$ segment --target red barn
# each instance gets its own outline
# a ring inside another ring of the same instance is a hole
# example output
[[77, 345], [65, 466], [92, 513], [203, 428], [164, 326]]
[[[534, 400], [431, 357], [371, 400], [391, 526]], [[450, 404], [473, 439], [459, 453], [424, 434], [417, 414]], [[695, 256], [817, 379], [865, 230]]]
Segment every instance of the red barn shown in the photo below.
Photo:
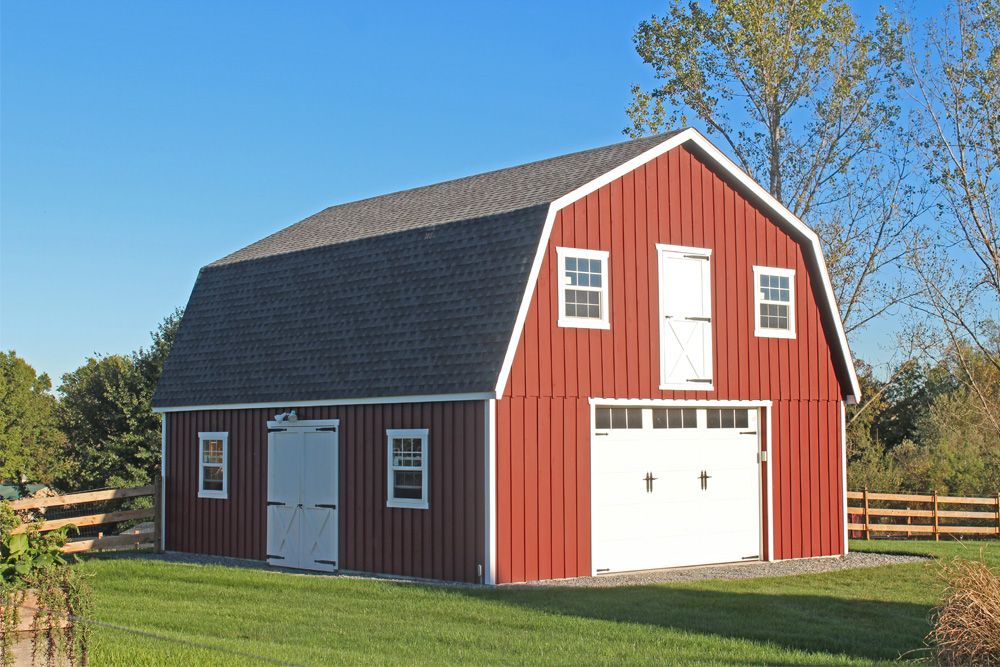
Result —
[[164, 542], [167, 549], [257, 559], [292, 568], [357, 571], [474, 582], [501, 583], [700, 564], [826, 556], [846, 553], [844, 403], [859, 399], [858, 383], [817, 236], [695, 130], [687, 129], [329, 208], [201, 269], [153, 402], [163, 416]]

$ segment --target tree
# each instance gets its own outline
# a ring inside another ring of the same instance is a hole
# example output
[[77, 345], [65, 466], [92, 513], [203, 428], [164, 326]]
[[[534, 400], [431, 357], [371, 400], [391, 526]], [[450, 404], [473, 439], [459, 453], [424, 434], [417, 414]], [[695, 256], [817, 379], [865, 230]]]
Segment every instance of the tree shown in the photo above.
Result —
[[50, 484], [62, 473], [61, 455], [65, 440], [58, 428], [55, 412], [57, 399], [50, 393], [51, 381], [46, 374], [37, 374], [35, 369], [13, 351], [0, 352], [0, 481], [19, 482], [25, 477], [28, 481]]
[[906, 234], [920, 211], [918, 192], [908, 183], [913, 167], [912, 147], [899, 124], [898, 83], [903, 62], [902, 37], [906, 26], [880, 11], [874, 30], [863, 29], [846, 3], [835, 0], [717, 0], [707, 9], [702, 3], [672, 0], [665, 16], [642, 21], [634, 36], [636, 50], [652, 68], [658, 83], [651, 91], [633, 86], [633, 100], [627, 111], [633, 125], [625, 131], [634, 137], [688, 124], [688, 112], [732, 152], [740, 166], [821, 236], [842, 318], [849, 333], [883, 314], [907, 295], [894, 275], [905, 254]]
[[1000, 437], [1000, 403], [991, 399], [990, 388], [983, 385], [975, 367], [978, 358], [1000, 370], [1000, 250], [1000, 45], [1000, 0], [954, 0], [941, 19], [927, 29], [920, 59], [911, 45], [908, 61], [916, 106], [916, 131], [923, 154], [923, 165], [931, 191], [935, 196], [936, 228], [912, 244], [908, 262], [920, 288], [909, 301], [914, 308], [926, 315], [931, 349], [955, 362], [956, 376], [966, 385], [986, 420], [993, 426], [994, 437]]
[[160, 419], [151, 410], [151, 400], [182, 316], [179, 309], [166, 318], [151, 335], [153, 343], [149, 349], [143, 348], [130, 355], [113, 355], [89, 358], [84, 366], [64, 375], [59, 391], [62, 395], [59, 412], [61, 426], [68, 439], [73, 468], [64, 480], [70, 488], [94, 488], [102, 486], [140, 485], [150, 482], [157, 472], [160, 454]]

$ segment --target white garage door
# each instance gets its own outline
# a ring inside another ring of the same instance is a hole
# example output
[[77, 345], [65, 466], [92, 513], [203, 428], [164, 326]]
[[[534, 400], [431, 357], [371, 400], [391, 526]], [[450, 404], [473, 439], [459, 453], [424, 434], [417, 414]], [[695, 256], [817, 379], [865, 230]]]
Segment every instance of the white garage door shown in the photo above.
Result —
[[595, 573], [651, 569], [759, 559], [761, 538], [758, 416], [755, 408], [651, 408], [598, 406], [595, 410], [594, 435], [592, 441], [592, 562]]
[[268, 447], [267, 556], [269, 564], [285, 567], [325, 571], [337, 570], [338, 548], [338, 426], [334, 424], [302, 424], [269, 422]]

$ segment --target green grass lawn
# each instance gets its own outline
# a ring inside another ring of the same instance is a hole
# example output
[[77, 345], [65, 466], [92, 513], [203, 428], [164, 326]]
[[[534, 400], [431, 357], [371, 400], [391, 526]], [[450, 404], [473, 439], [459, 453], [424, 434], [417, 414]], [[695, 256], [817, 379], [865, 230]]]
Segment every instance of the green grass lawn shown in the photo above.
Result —
[[[607, 589], [494, 589], [441, 587], [119, 558], [94, 558], [78, 566], [93, 574], [96, 619], [104, 624], [93, 628], [92, 665], [381, 664], [780, 664], [784, 665], [861, 664], [894, 660], [920, 648], [928, 627], [927, 615], [943, 588], [934, 562], [778, 578]], [[993, 567], [1000, 567], [1000, 543], [858, 542], [851, 549], [985, 558]]]

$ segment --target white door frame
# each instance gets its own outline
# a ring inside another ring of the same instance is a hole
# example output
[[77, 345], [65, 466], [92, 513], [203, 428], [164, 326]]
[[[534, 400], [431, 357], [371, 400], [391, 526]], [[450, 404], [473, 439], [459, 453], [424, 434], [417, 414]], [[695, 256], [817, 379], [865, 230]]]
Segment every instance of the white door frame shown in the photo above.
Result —
[[[678, 407], [701, 408], [729, 407], [758, 409], [758, 430], [763, 423], [766, 430], [766, 457], [764, 461], [768, 484], [764, 485], [763, 473], [758, 464], [758, 508], [761, 516], [759, 545], [763, 553], [766, 541], [767, 561], [774, 561], [773, 536], [774, 532], [773, 515], [773, 504], [772, 441], [772, 401], [768, 400], [666, 399], [612, 399], [589, 397], [590, 423], [590, 448], [589, 452], [592, 463], [595, 441], [595, 410], [597, 406], [628, 407]], [[593, 485], [594, 471], [591, 464], [590, 482], [590, 512], [592, 529], [594, 513], [594, 503]], [[597, 576], [593, 561], [595, 534], [591, 528], [591, 576]], [[765, 508], [760, 495], [767, 486], [767, 502]], [[758, 461], [760, 457], [761, 447], [760, 435], [758, 431]], [[765, 529], [764, 515], [765, 511], [767, 520]]]
[[[340, 468], [339, 454], [340, 450], [340, 419], [328, 419], [324, 420], [267, 421], [268, 435], [268, 441], [270, 441], [270, 434], [274, 431], [285, 431], [289, 430], [304, 431], [315, 431], [333, 429], [336, 433], [337, 455], [334, 460], [336, 468], [334, 472], [339, 478]], [[336, 571], [340, 569], [340, 562], [339, 553], [341, 549], [339, 536], [340, 490], [340, 485], [338, 480], [337, 489], [337, 506], [336, 511], [337, 551], [336, 555], [337, 565], [333, 567]], [[268, 475], [270, 475], [271, 466], [268, 459]]]

